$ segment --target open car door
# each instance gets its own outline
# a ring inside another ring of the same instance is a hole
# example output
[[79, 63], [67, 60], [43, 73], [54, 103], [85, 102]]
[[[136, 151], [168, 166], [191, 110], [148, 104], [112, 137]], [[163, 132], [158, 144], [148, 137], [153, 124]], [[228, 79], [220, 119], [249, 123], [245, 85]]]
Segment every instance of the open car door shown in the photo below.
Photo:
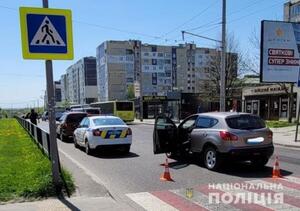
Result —
[[155, 123], [153, 135], [153, 148], [154, 154], [173, 152], [176, 150], [177, 142], [177, 127], [175, 123], [169, 118], [163, 114], [159, 114], [156, 118]]

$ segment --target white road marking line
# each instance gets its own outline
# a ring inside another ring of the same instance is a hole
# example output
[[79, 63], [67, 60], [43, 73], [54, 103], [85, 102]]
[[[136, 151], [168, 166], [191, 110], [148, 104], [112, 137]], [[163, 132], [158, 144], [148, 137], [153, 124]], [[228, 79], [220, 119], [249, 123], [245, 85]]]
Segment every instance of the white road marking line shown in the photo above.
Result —
[[113, 196], [109, 191], [104, 185], [104, 181], [103, 183], [100, 178], [93, 173], [76, 160], [70, 156], [70, 155], [63, 151], [64, 150], [59, 149], [60, 154], [61, 153], [76, 165], [80, 168], [89, 176], [90, 176], [92, 180], [104, 187], [108, 193], [108, 195], [110, 195], [113, 199]]
[[291, 182], [295, 183], [300, 184], [300, 178], [295, 177], [291, 176], [287, 176], [282, 179], [285, 179]]
[[150, 193], [146, 192], [140, 192], [142, 193], [138, 193], [126, 194], [127, 198], [128, 197], [143, 208], [148, 211], [178, 211], [177, 209], [166, 203], [158, 198], [154, 196]]

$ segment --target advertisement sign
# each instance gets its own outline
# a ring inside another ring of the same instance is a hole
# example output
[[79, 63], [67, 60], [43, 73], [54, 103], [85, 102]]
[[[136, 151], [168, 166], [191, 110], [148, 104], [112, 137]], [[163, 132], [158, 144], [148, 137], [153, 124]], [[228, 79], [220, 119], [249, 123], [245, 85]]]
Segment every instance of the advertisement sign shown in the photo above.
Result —
[[299, 70], [299, 60], [300, 38], [300, 24], [294, 23], [275, 21], [262, 21], [261, 28], [261, 53], [260, 70], [261, 82], [289, 82], [294, 83], [298, 82]]

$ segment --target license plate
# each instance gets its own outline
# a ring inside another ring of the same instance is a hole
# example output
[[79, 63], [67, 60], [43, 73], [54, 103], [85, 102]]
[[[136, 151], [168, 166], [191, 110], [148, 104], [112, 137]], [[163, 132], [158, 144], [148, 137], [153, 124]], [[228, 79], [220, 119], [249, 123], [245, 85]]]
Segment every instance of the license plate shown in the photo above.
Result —
[[122, 131], [118, 130], [113, 130], [115, 131], [108, 131], [108, 136], [107, 134], [108, 138], [112, 139], [117, 138], [119, 137]]
[[247, 143], [250, 144], [258, 144], [263, 142], [264, 140], [264, 138], [262, 137], [258, 137], [256, 138], [252, 138], [247, 140]]

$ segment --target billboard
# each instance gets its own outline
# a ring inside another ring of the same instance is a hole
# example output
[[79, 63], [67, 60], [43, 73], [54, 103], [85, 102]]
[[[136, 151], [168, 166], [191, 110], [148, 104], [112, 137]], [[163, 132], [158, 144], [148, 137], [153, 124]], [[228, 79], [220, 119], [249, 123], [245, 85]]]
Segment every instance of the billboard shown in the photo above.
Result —
[[299, 70], [299, 61], [300, 39], [300, 24], [287, 22], [275, 21], [262, 21], [261, 28], [261, 44], [260, 67], [260, 72], [261, 82], [279, 82], [294, 83], [298, 82]]

